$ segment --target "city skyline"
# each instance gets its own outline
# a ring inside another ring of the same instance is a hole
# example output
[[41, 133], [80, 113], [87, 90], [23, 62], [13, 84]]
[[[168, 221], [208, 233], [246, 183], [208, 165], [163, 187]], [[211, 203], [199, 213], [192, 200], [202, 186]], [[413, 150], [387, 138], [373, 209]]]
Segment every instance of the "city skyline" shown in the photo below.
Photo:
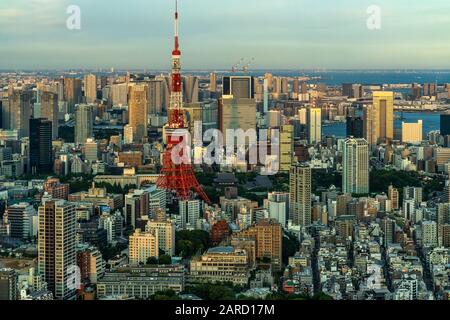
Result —
[[[183, 63], [185, 69], [229, 69], [243, 57], [249, 61], [254, 58], [252, 69], [412, 69], [449, 69], [450, 65], [446, 58], [450, 50], [450, 35], [445, 31], [450, 19], [445, 13], [450, 7], [450, 3], [442, 0], [429, 1], [410, 7], [406, 1], [398, 1], [394, 4], [384, 0], [377, 3], [381, 10], [381, 30], [369, 30], [366, 24], [368, 17], [367, 8], [372, 5], [371, 1], [344, 0], [338, 5], [323, 0], [320, 4], [307, 0], [257, 1], [251, 0], [242, 5], [235, 0], [224, 3], [216, 1], [213, 8], [204, 0], [199, 0], [194, 3], [183, 1], [179, 4], [183, 12], [181, 16]], [[108, 9], [103, 5], [86, 1], [47, 0], [15, 1], [5, 0], [0, 5], [0, 36], [2, 40], [0, 69], [9, 70], [20, 69], [109, 68], [165, 70], [171, 68], [165, 56], [173, 44], [169, 40], [173, 31], [170, 16], [174, 6], [172, 1], [156, 0], [148, 3], [138, 0], [130, 0], [125, 13], [120, 2], [108, 2]], [[66, 12], [68, 5], [78, 5], [81, 11], [81, 30], [68, 30], [65, 22], [70, 15]]]

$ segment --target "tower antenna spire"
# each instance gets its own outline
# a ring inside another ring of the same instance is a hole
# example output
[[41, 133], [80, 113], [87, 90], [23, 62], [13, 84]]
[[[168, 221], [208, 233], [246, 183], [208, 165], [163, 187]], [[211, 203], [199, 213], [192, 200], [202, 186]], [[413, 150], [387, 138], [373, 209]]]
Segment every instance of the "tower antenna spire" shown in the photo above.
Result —
[[179, 21], [178, 4], [178, 0], [175, 0], [175, 22], [174, 20], [175, 26], [175, 51], [179, 51]]

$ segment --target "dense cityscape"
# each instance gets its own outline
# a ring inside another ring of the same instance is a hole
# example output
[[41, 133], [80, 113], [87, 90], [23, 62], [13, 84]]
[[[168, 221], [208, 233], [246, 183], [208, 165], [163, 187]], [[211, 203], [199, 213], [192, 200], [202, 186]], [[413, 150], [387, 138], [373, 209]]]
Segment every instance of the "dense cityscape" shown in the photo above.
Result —
[[[178, 37], [178, 9], [175, 14], [175, 35], [170, 71], [116, 70], [0, 71], [0, 300], [428, 300], [450, 300], [450, 72], [428, 71], [447, 80], [417, 82], [419, 71], [398, 71], [407, 81], [395, 83], [389, 77], [393, 70], [382, 73], [383, 82], [357, 81], [336, 84], [315, 71], [252, 70], [252, 59], [243, 59], [226, 71], [183, 71], [182, 66], [182, 42]], [[365, 72], [351, 71], [361, 79]], [[170, 63], [170, 54], [159, 58]]]

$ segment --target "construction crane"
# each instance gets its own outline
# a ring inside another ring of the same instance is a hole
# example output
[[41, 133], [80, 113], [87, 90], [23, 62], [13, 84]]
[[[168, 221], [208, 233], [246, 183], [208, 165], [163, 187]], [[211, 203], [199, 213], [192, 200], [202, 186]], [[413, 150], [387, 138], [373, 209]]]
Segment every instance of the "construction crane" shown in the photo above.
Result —
[[248, 64], [244, 66], [242, 70], [245, 74], [246, 73], [248, 72], [250, 67], [253, 63], [255, 59], [253, 58], [247, 63]]
[[240, 67], [244, 60], [244, 58], [241, 58], [239, 62], [237, 62], [234, 66], [233, 64], [232, 71], [233, 73], [238, 71], [240, 68]]

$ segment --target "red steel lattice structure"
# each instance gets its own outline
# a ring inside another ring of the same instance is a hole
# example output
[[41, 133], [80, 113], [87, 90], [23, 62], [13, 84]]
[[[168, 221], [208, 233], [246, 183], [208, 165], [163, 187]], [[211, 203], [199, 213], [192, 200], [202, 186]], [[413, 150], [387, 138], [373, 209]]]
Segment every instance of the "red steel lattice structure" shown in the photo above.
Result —
[[[195, 191], [205, 202], [210, 203], [210, 200], [195, 177], [191, 163], [187, 163], [183, 162], [179, 164], [172, 161], [172, 154], [176, 146], [187, 139], [188, 130], [184, 120], [184, 114], [182, 108], [183, 100], [181, 70], [181, 53], [179, 45], [179, 25], [178, 0], [176, 0], [175, 21], [175, 46], [172, 55], [172, 63], [171, 86], [170, 103], [168, 113], [168, 126], [166, 132], [166, 150], [163, 156], [163, 164], [160, 177], [157, 182], [158, 188], [169, 190], [175, 193], [179, 200], [189, 200], [193, 198]], [[177, 155], [183, 157], [182, 151]]]

